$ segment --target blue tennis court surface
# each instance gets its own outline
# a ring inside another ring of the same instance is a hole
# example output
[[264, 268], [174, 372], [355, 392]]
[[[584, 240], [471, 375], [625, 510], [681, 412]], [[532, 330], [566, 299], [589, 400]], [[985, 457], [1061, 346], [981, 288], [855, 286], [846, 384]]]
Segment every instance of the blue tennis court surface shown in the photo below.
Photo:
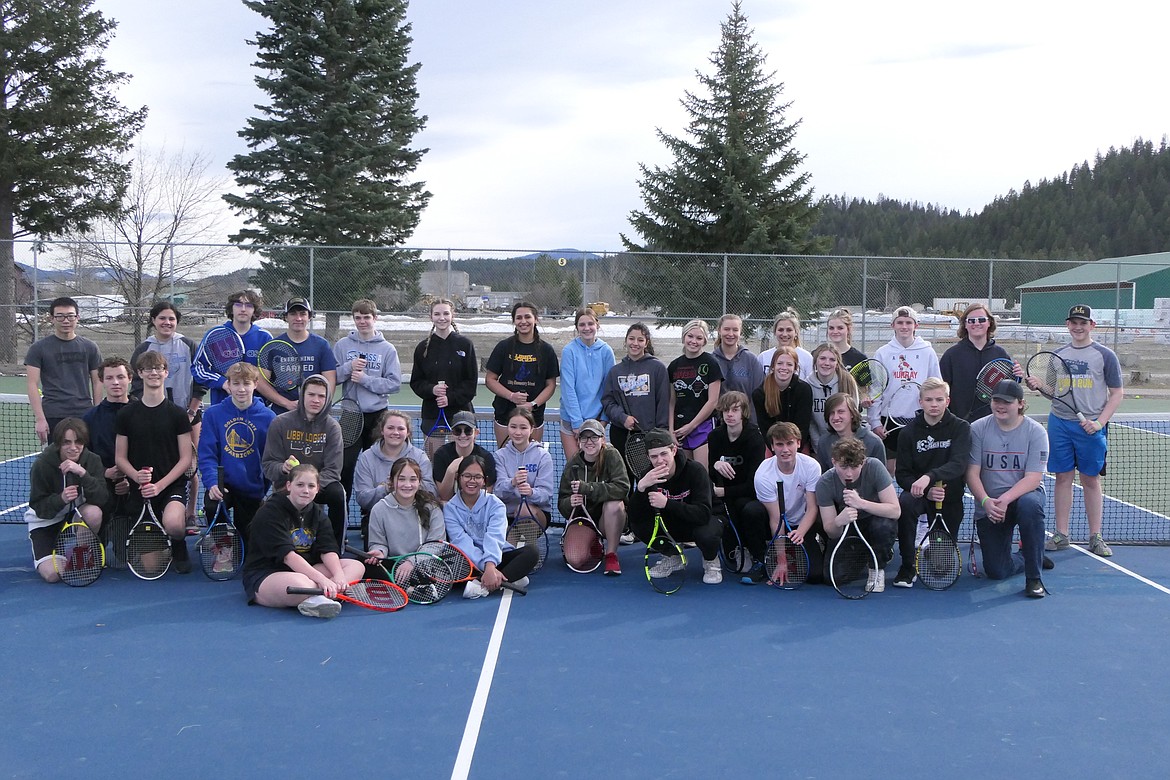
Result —
[[[1155, 746], [1170, 729], [1170, 677], [1162, 673], [1163, 641], [1170, 626], [1170, 556], [1164, 548], [1117, 548], [1112, 565], [1076, 550], [1055, 554], [1057, 568], [1045, 575], [1051, 595], [1039, 602], [1021, 597], [1022, 578], [997, 583], [964, 575], [950, 592], [890, 589], [860, 602], [846, 602], [825, 585], [789, 592], [731, 582], [705, 587], [693, 558], [686, 586], [675, 596], [657, 595], [643, 578], [640, 545], [621, 549], [625, 576], [578, 575], [565, 570], [555, 546], [547, 565], [533, 576], [529, 596], [512, 598], [469, 764], [471, 778], [927, 777], [989, 772], [1006, 776], [1166, 778], [1170, 763]], [[339, 619], [322, 621], [245, 604], [239, 582], [212, 583], [197, 573], [141, 583], [125, 571], [109, 572], [87, 589], [43, 585], [33, 572], [22, 526], [0, 526], [0, 636], [4, 637], [9, 714], [3, 747], [5, 773], [14, 777], [307, 776], [347, 769], [397, 777], [452, 778], [502, 600], [499, 596], [473, 601], [456, 598], [387, 615], [346, 606]]]

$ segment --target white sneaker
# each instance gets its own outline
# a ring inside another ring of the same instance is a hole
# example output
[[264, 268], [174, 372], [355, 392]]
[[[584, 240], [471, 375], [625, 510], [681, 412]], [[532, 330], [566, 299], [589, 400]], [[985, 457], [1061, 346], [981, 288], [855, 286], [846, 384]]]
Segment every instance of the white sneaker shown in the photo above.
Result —
[[882, 569], [871, 570], [868, 570], [868, 579], [867, 583], [869, 592], [879, 593], [884, 592], [885, 586], [885, 571]]
[[677, 556], [662, 556], [659, 560], [650, 570], [650, 576], [653, 578], [664, 578], [676, 571], [683, 569], [685, 565], [681, 558]]
[[298, 611], [303, 615], [311, 617], [324, 618], [332, 618], [337, 616], [341, 610], [341, 604], [322, 595], [313, 595], [298, 604]]
[[489, 591], [482, 584], [479, 580], [471, 580], [466, 583], [463, 593], [463, 598], [468, 599], [472, 599], [484, 597], [489, 595]]
[[703, 565], [704, 572], [703, 577], [704, 584], [720, 584], [723, 579], [720, 561], [717, 558], [712, 560], [704, 560]]
[[527, 589], [529, 582], [529, 576], [524, 576], [514, 582], [513, 584], [518, 587], [525, 589]]
[[636, 540], [636, 536], [632, 532], [623, 533], [620, 537], [620, 545], [629, 545], [634, 544]]

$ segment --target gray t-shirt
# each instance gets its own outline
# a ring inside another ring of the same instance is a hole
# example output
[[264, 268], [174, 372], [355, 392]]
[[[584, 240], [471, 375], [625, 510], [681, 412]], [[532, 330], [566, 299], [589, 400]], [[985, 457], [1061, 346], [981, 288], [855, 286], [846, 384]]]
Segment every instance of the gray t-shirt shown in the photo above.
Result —
[[[971, 424], [971, 447], [969, 463], [980, 466], [980, 480], [987, 494], [993, 497], [999, 497], [1024, 478], [1026, 473], [1045, 473], [1049, 446], [1046, 430], [1040, 424], [1025, 416], [1020, 425], [1009, 431], [1001, 430], [994, 417], [988, 416]], [[985, 516], [986, 512], [976, 505], [974, 514], [976, 518]]]
[[63, 340], [51, 334], [31, 344], [26, 355], [25, 365], [38, 368], [41, 372], [42, 406], [46, 418], [82, 417], [93, 405], [90, 371], [98, 371], [102, 359], [96, 343], [78, 335], [70, 340]]
[[[861, 498], [868, 501], [878, 501], [880, 492], [892, 484], [892, 479], [884, 462], [875, 458], [867, 458], [857, 479], [850, 487], [856, 490]], [[824, 473], [819, 479], [816, 489], [816, 499], [818, 507], [836, 506], [839, 510], [844, 507], [843, 493], [844, 486], [835, 468]], [[867, 513], [859, 512], [859, 517], [867, 517]]]
[[[1080, 412], [1090, 419], [1095, 418], [1102, 412], [1107, 402], [1110, 389], [1122, 387], [1123, 383], [1119, 361], [1115, 352], [1093, 341], [1085, 347], [1063, 346], [1055, 352], [1068, 364], [1072, 378], [1072, 389], [1070, 394]], [[1076, 414], [1063, 403], [1052, 403], [1052, 414], [1064, 420], [1077, 420]]]

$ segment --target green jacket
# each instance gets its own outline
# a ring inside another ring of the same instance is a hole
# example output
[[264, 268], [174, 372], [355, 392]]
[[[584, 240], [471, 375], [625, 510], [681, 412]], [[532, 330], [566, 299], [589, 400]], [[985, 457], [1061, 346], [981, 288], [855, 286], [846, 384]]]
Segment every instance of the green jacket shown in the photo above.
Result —
[[[60, 469], [61, 457], [58, 445], [52, 444], [43, 451], [33, 464], [30, 474], [31, 485], [29, 503], [39, 519], [55, 519], [65, 509], [66, 504], [60, 497], [64, 486]], [[108, 502], [109, 495], [104, 474], [104, 468], [99, 456], [88, 449], [83, 449], [79, 462], [88, 473], [83, 477], [70, 476], [69, 484], [80, 484], [84, 503], [102, 507]]]
[[627, 498], [630, 488], [630, 481], [624, 460], [620, 452], [610, 444], [604, 444], [599, 459], [602, 464], [601, 468], [587, 467], [582, 452], [578, 452], [565, 467], [560, 481], [558, 507], [561, 514], [566, 519], [570, 516], [572, 509], [570, 501], [572, 480], [585, 478], [586, 484], [584, 490], [587, 505], [595, 508], [607, 501], [623, 501]]

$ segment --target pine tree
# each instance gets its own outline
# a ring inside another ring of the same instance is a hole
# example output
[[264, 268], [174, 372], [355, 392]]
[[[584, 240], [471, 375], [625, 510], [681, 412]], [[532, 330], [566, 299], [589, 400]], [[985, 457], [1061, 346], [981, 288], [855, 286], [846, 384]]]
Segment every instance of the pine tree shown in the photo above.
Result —
[[[270, 22], [271, 30], [256, 35], [257, 67], [264, 73], [255, 79], [270, 100], [240, 133], [252, 151], [235, 157], [228, 165], [244, 195], [224, 195], [226, 201], [247, 223], [231, 240], [255, 246], [296, 244], [313, 246], [315, 309], [347, 312], [353, 299], [373, 294], [374, 288], [409, 289], [416, 285], [421, 268], [411, 253], [386, 248], [401, 245], [413, 232], [430, 197], [423, 183], [410, 179], [426, 150], [409, 148], [427, 118], [416, 113], [418, 64], [408, 64], [411, 26], [405, 22], [406, 0], [245, 0], [245, 4]], [[271, 294], [310, 295], [309, 251], [261, 249], [265, 257], [252, 281]], [[335, 313], [326, 327], [336, 329]]]
[[710, 74], [697, 73], [702, 94], [687, 92], [682, 103], [691, 120], [684, 136], [676, 137], [659, 130], [658, 137], [675, 159], [667, 168], [640, 166], [643, 209], [631, 212], [630, 221], [640, 240], [621, 237], [627, 249], [665, 254], [635, 260], [623, 284], [626, 294], [665, 317], [720, 316], [723, 258], [683, 256], [665, 253], [741, 253], [761, 255], [759, 259], [729, 263], [727, 304], [730, 311], [765, 319], [787, 306], [813, 303], [820, 282], [807, 259], [771, 257], [823, 252], [828, 241], [810, 235], [818, 214], [808, 173], [799, 170], [805, 157], [792, 146], [800, 120], [788, 121], [785, 115], [791, 104], [779, 102], [784, 86], [765, 70], [766, 58], [757, 45], [738, 0], [721, 28], [721, 43], [709, 59], [714, 71]]
[[46, 239], [73, 229], [87, 229], [96, 218], [117, 215], [129, 175], [129, 163], [122, 158], [143, 123], [146, 108], [130, 111], [117, 102], [113, 90], [129, 76], [108, 69], [102, 55], [117, 25], [92, 8], [93, 0], [0, 0], [0, 261], [0, 362], [15, 361], [13, 240], [29, 234]]

